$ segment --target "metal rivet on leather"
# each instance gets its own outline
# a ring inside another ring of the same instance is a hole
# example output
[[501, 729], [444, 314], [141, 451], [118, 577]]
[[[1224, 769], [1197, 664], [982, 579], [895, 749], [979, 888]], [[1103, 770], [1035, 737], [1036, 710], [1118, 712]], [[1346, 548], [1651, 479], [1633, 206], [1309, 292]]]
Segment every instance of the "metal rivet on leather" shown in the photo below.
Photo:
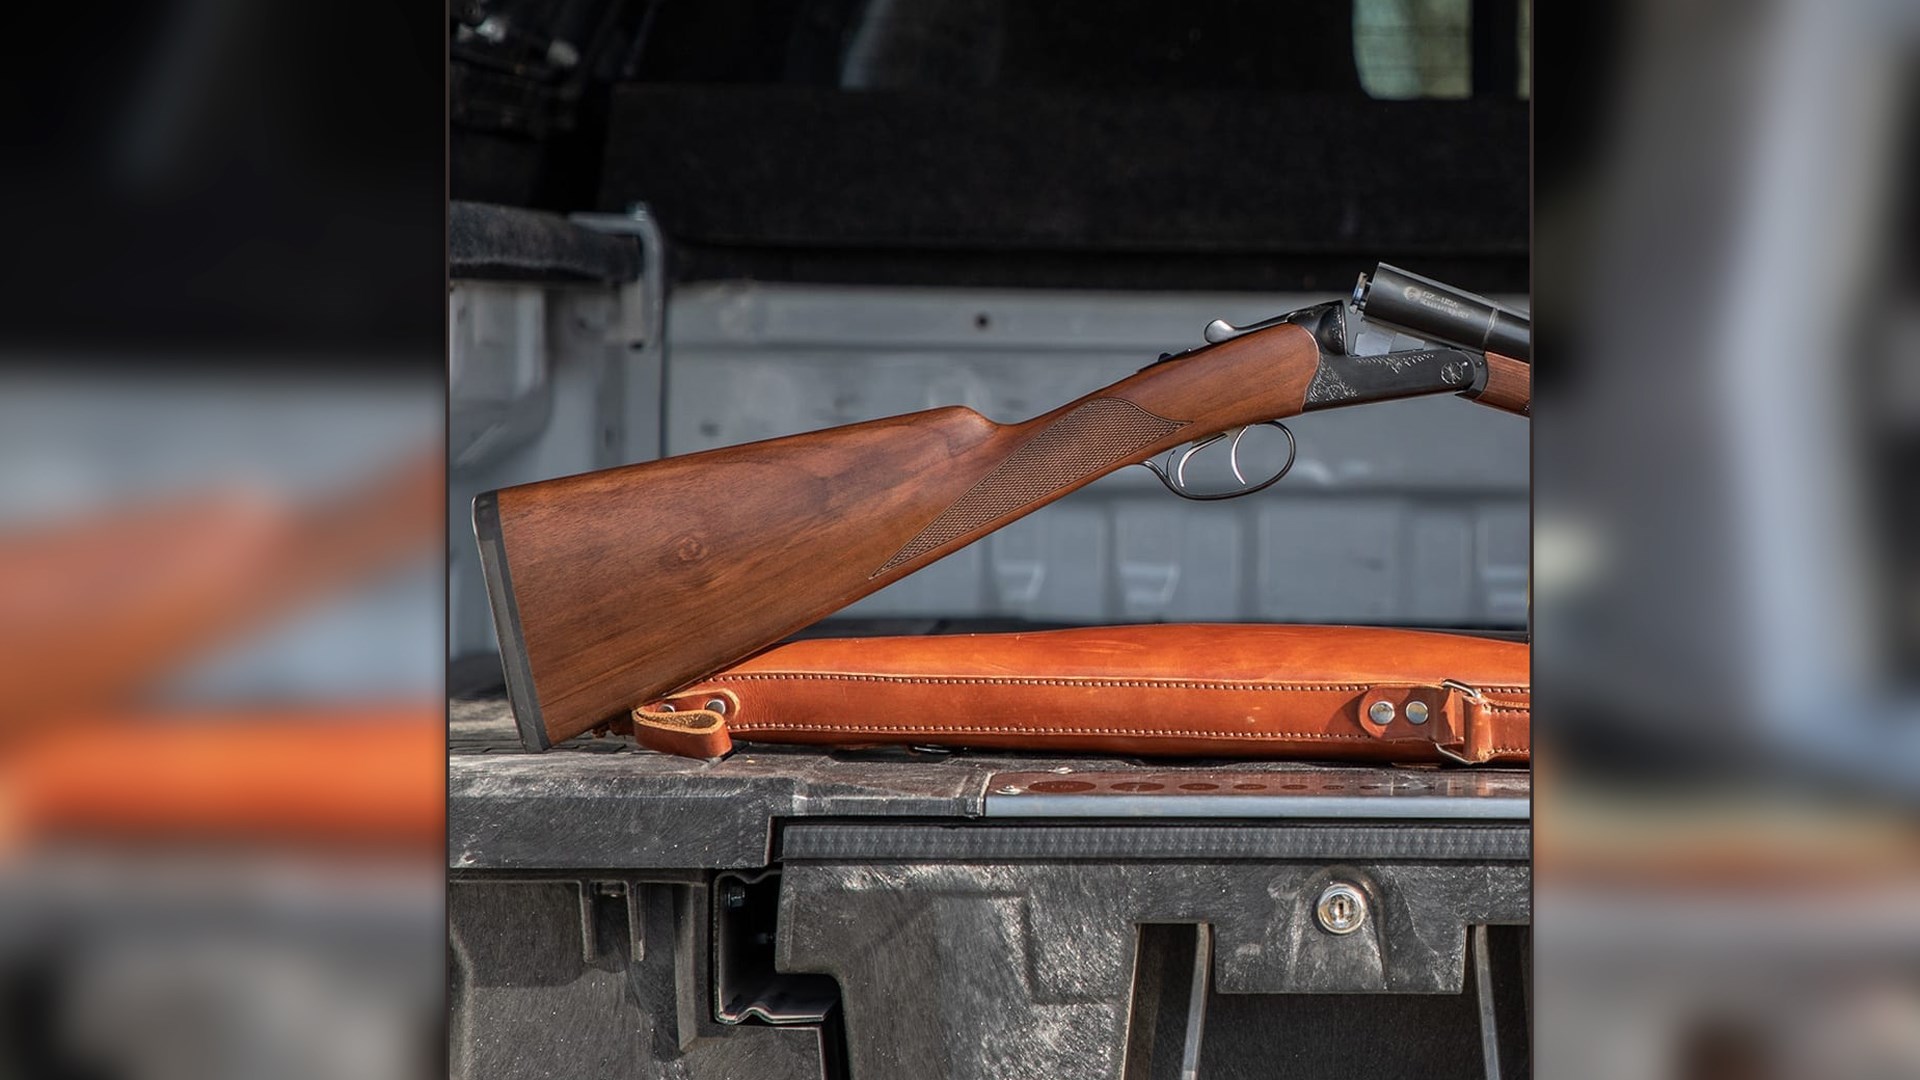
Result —
[[709, 711], [722, 715], [726, 715], [728, 711], [728, 703], [724, 698], [714, 697], [705, 702], [704, 708]]
[[1379, 724], [1384, 725], [1388, 724], [1393, 720], [1395, 713], [1394, 707], [1390, 702], [1382, 700], [1376, 702], [1369, 708], [1368, 713], [1370, 719]]
[[1406, 719], [1412, 724], [1419, 725], [1425, 723], [1429, 717], [1429, 707], [1423, 702], [1417, 700], [1408, 703], [1405, 710]]

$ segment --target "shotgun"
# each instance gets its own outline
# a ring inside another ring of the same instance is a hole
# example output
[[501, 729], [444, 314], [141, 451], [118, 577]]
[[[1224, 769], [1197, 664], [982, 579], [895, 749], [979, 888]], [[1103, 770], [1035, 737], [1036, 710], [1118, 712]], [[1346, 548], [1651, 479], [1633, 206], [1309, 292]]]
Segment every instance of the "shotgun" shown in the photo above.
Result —
[[[1524, 417], [1530, 410], [1529, 320], [1491, 301], [1382, 264], [1346, 300], [1321, 303], [1250, 325], [1208, 324], [1203, 346], [1162, 357], [1127, 378], [1023, 423], [999, 424], [966, 407], [948, 407], [496, 490], [475, 498], [474, 521], [512, 708], [524, 743], [534, 751], [602, 725], [780, 640], [821, 618], [1125, 465], [1146, 464], [1174, 493], [1191, 498], [1228, 498], [1265, 488], [1285, 473], [1288, 464], [1262, 482], [1245, 483], [1235, 454], [1245, 429], [1309, 411], [1448, 392]], [[1200, 494], [1185, 478], [1193, 454], [1231, 436], [1230, 465], [1243, 486], [1216, 494]], [[1420, 348], [1358, 356], [1349, 346], [1367, 322], [1412, 335]]]

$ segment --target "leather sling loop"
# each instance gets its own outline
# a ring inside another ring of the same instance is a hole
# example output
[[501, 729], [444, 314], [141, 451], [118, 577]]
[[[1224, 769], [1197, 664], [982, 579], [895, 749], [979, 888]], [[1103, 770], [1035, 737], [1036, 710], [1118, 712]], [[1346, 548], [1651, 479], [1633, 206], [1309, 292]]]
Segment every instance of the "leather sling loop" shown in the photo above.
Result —
[[724, 717], [720, 712], [704, 708], [691, 708], [684, 711], [663, 703], [652, 708], [640, 707], [632, 711], [633, 737], [643, 746], [659, 752], [694, 758], [717, 759], [731, 753], [733, 745]]

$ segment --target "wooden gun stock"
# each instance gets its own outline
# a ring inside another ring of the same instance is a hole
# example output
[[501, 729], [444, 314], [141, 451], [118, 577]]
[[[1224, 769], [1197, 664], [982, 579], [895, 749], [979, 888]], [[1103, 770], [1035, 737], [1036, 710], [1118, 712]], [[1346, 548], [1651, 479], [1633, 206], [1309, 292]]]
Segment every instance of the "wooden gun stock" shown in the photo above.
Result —
[[779, 640], [840, 608], [1104, 475], [1214, 431], [1300, 413], [1319, 353], [1308, 331], [1285, 325], [1171, 359], [1025, 423], [999, 424], [965, 407], [951, 407], [504, 489], [476, 499], [475, 518], [516, 716], [527, 744], [537, 748], [579, 734]]
[[[741, 659], [955, 550], [1115, 470], [1215, 432], [1302, 413], [1320, 365], [1320, 349], [1309, 330], [1287, 323], [1158, 362], [1119, 382], [1025, 423], [998, 424], [965, 407], [950, 407], [509, 488], [476, 498], [474, 515], [512, 703], [524, 742], [535, 750], [594, 728]], [[1459, 390], [1439, 383], [1416, 393]]]

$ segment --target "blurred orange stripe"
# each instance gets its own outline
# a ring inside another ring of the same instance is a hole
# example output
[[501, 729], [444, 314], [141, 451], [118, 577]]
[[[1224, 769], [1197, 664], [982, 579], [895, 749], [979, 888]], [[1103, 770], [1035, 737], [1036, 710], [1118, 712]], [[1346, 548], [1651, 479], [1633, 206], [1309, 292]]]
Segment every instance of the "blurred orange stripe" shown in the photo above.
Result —
[[29, 738], [12, 740], [0, 758], [0, 826], [15, 847], [50, 838], [85, 837], [113, 840], [323, 842], [361, 847], [441, 849], [445, 836], [446, 729], [441, 706], [417, 705], [275, 708], [260, 710], [79, 717]]
[[363, 479], [346, 492], [297, 502], [270, 492], [210, 492], [102, 513], [24, 531], [0, 531], [0, 725], [23, 727], [54, 721], [60, 714], [108, 707], [128, 699], [185, 663], [293, 611], [310, 607], [432, 551], [444, 536], [444, 471], [438, 447]]

